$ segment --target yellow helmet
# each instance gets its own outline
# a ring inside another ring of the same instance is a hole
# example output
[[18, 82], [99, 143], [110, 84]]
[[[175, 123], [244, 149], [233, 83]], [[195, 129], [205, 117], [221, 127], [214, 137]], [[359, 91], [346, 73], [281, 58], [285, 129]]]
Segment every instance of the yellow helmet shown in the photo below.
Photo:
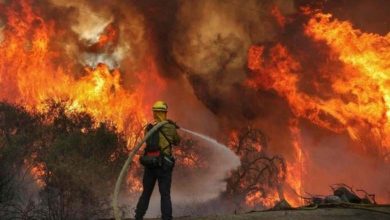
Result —
[[159, 101], [155, 102], [152, 108], [153, 111], [167, 112], [168, 108], [167, 104], [163, 101]]

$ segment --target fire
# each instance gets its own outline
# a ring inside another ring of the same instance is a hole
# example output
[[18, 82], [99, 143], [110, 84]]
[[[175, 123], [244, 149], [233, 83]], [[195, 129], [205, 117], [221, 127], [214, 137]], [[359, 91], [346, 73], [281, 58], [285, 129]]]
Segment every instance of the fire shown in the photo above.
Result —
[[[390, 92], [388, 84], [389, 80], [390, 34], [383, 36], [376, 34], [365, 33], [352, 27], [351, 23], [338, 21], [328, 14], [315, 13], [305, 27], [305, 33], [315, 41], [325, 42], [331, 50], [329, 59], [340, 61], [343, 65], [340, 73], [322, 72], [331, 82], [331, 97], [325, 98], [302, 91], [299, 85], [301, 79], [303, 68], [298, 59], [293, 57], [286, 47], [280, 43], [270, 48], [259, 45], [253, 45], [248, 52], [248, 66], [252, 74], [246, 85], [254, 89], [274, 90], [280, 96], [286, 99], [290, 107], [294, 117], [306, 119], [319, 126], [337, 133], [345, 133], [361, 147], [363, 151], [384, 160], [390, 149], [389, 98]], [[304, 154], [301, 147], [300, 138], [300, 132], [296, 119], [292, 119], [290, 126], [290, 131], [292, 135], [292, 144], [295, 154], [294, 161], [288, 161], [287, 182], [298, 194], [302, 193], [302, 176], [305, 172]], [[296, 201], [292, 203], [299, 204], [302, 202]], [[345, 101], [346, 96], [351, 97]]]
[[[228, 192], [234, 192], [232, 196], [236, 195], [243, 196], [245, 205], [251, 208], [272, 208], [277, 202], [285, 199], [285, 195], [287, 196], [291, 195], [283, 192], [283, 186], [286, 179], [286, 164], [283, 158], [276, 156], [269, 155], [264, 137], [260, 131], [252, 128], [248, 128], [240, 131], [234, 130], [230, 132], [229, 147], [239, 155], [242, 162], [242, 167], [238, 168], [238, 170], [232, 172], [232, 178], [228, 183]], [[294, 181], [297, 179], [293, 175], [292, 178], [287, 177], [287, 182]], [[292, 195], [291, 203], [296, 201]]]
[[271, 13], [275, 18], [277, 22], [280, 27], [284, 27], [286, 24], [286, 19], [281, 12], [277, 6], [274, 6], [271, 11]]
[[293, 190], [293, 192], [285, 193], [286, 199], [291, 205], [296, 207], [299, 206], [304, 205], [303, 201], [300, 196], [303, 195], [303, 185], [302, 178], [305, 171], [304, 154], [303, 155], [301, 136], [300, 137], [301, 132], [298, 126], [298, 119], [292, 119], [289, 126], [291, 134], [292, 134], [293, 142], [292, 144], [294, 149], [295, 154], [294, 157], [296, 158], [294, 162], [287, 161], [287, 171], [286, 182]]
[[279, 197], [276, 191], [273, 191], [273, 194], [269, 194], [266, 196], [261, 193], [262, 192], [257, 191], [247, 195], [245, 199], [246, 200], [246, 204], [251, 207], [255, 207], [256, 205], [261, 204], [266, 207], [273, 207], [279, 199]]
[[[42, 179], [45, 173], [44, 172], [44, 168], [42, 164], [37, 165], [39, 166], [33, 166], [30, 171], [31, 175], [34, 179], [37, 185], [37, 186], [41, 187], [45, 186], [45, 182]], [[24, 161], [27, 166], [28, 167], [29, 162], [26, 160]]]
[[[276, 43], [272, 48], [261, 45], [252, 45], [248, 52], [248, 68], [251, 74], [245, 84], [255, 90], [273, 90], [289, 104], [292, 114], [289, 125], [293, 157], [286, 160], [286, 176], [279, 175], [276, 179], [283, 179], [290, 190], [281, 190], [274, 186], [265, 193], [254, 190], [244, 195], [246, 204], [253, 207], [259, 204], [270, 207], [280, 200], [285, 198], [291, 205], [298, 206], [303, 204], [299, 197], [304, 191], [303, 177], [306, 169], [306, 156], [303, 150], [299, 119], [305, 119], [320, 127], [336, 133], [344, 133], [357, 143], [356, 149], [387, 161], [390, 150], [390, 33], [384, 36], [364, 32], [353, 27], [350, 22], [334, 19], [331, 14], [315, 13], [306, 7], [302, 13], [311, 17], [305, 27], [305, 34], [315, 43], [327, 45], [330, 52], [328, 59], [342, 64], [338, 72], [321, 72], [331, 85], [326, 97], [304, 91], [300, 86], [304, 66], [283, 43]], [[136, 83], [125, 88], [123, 84], [123, 70], [101, 63], [96, 66], [80, 67], [80, 62], [69, 55], [65, 46], [55, 39], [66, 39], [64, 31], [59, 29], [55, 21], [44, 17], [38, 7], [34, 9], [30, 0], [10, 1], [6, 7], [0, 2], [0, 18], [5, 18], [3, 27], [0, 27], [0, 100], [21, 104], [32, 110], [43, 110], [42, 102], [48, 99], [69, 100], [69, 110], [85, 111], [91, 114], [98, 122], [110, 120], [127, 135], [129, 148], [133, 146], [142, 132], [141, 125], [146, 124], [145, 103], [152, 97], [155, 90], [164, 91], [166, 82], [159, 77], [156, 65], [151, 55], [145, 55], [148, 68], [141, 72], [133, 73]], [[99, 52], [110, 53], [113, 48], [117, 46], [120, 35], [120, 27], [114, 22], [107, 25], [98, 38], [84, 49], [94, 53]], [[204, 168], [208, 166], [197, 153], [177, 150], [176, 155], [183, 158], [177, 163], [189, 168]], [[142, 185], [135, 170], [131, 170], [128, 180], [131, 192], [140, 192]], [[289, 24], [278, 8], [274, 7], [271, 12], [281, 29]], [[31, 172], [34, 177], [42, 176], [42, 167], [33, 167]], [[260, 144], [253, 144], [253, 152], [262, 152], [264, 147]], [[232, 132], [231, 139], [237, 142], [238, 132]], [[147, 87], [148, 81], [153, 81], [153, 92]], [[137, 122], [136, 126], [128, 122]]]
[[[44, 110], [42, 104], [46, 99], [69, 100], [69, 110], [89, 112], [98, 121], [112, 121], [117, 127], [119, 131], [125, 132], [129, 139], [128, 148], [133, 146], [140, 133], [140, 125], [147, 123], [143, 105], [144, 93], [143, 82], [149, 79], [144, 76], [137, 77], [141, 84], [131, 90], [125, 89], [122, 85], [122, 77], [119, 69], [110, 69], [106, 64], [99, 64], [95, 67], [85, 67], [81, 77], [77, 77], [80, 73], [75, 74], [76, 64], [59, 49], [55, 39], [64, 32], [56, 30], [54, 21], [42, 19], [37, 10], [32, 8], [30, 1], [14, 1], [10, 7], [5, 7], [5, 11], [0, 12], [0, 15], [4, 14], [7, 19], [6, 24], [2, 30], [2, 40], [0, 44], [0, 99], [13, 103], [21, 104], [30, 109]], [[99, 39], [98, 43], [99, 48], [116, 40], [117, 34], [112, 26], [108, 26]], [[128, 176], [132, 181], [131, 187], [136, 191], [140, 190], [140, 183], [132, 174]], [[32, 176], [37, 178], [42, 176], [42, 167], [33, 167], [31, 171]], [[151, 72], [148, 76], [156, 77], [155, 72]], [[152, 63], [150, 70], [156, 71]], [[43, 186], [41, 182], [37, 180], [38, 186]]]
[[119, 130], [125, 130], [126, 123], [125, 119], [130, 118], [132, 114], [141, 119], [145, 118], [141, 111], [137, 111], [142, 109], [141, 102], [139, 94], [132, 94], [123, 89], [120, 84], [120, 73], [117, 69], [111, 72], [105, 64], [100, 64], [94, 69], [88, 68], [86, 76], [82, 78], [72, 85], [74, 88], [72, 92], [68, 94], [70, 99], [73, 100], [72, 107], [76, 109], [82, 109], [84, 108], [98, 119], [103, 120], [108, 119], [113, 121], [118, 126]]
[[360, 30], [353, 28], [352, 24], [346, 21], [342, 22], [336, 19], [332, 19], [332, 15], [328, 14], [316, 13], [306, 26], [305, 31], [307, 35], [318, 41], [324, 41], [332, 50], [335, 56], [347, 66], [351, 68], [343, 73], [345, 79], [334, 79], [333, 89], [340, 94], [350, 92], [356, 96], [356, 101], [341, 106], [344, 108], [339, 111], [340, 117], [345, 123], [346, 128], [353, 139], [358, 140], [367, 134], [361, 132], [364, 123], [367, 123], [371, 128], [369, 132], [373, 139], [380, 144], [379, 154], [384, 155], [390, 151], [390, 125], [389, 121], [390, 111], [390, 90], [389, 86], [390, 72], [390, 33], [384, 36], [370, 33], [365, 33]]
[[[252, 46], [249, 51], [248, 62], [255, 65], [249, 66], [250, 69], [256, 73], [251, 79], [247, 81], [247, 86], [254, 88], [274, 89], [279, 95], [286, 98], [290, 105], [294, 114], [299, 117], [307, 118], [319, 125], [334, 131], [339, 132], [342, 130], [337, 124], [335, 125], [321, 118], [319, 114], [323, 111], [327, 113], [334, 113], [320, 102], [317, 103], [315, 99], [299, 91], [297, 87], [298, 80], [298, 76], [301, 66], [288, 52], [286, 48], [280, 44], [278, 44], [270, 50], [270, 63], [265, 63], [262, 57], [264, 49], [262, 46]], [[252, 61], [252, 59], [261, 61]]]
[[[353, 140], [363, 142], [369, 131], [369, 138], [380, 146], [373, 151], [379, 155], [385, 155], [389, 149], [389, 124], [388, 120], [389, 112], [389, 91], [386, 85], [389, 71], [387, 67], [388, 63], [390, 35], [384, 37], [371, 34], [364, 34], [357, 30], [354, 30], [348, 22], [330, 21], [330, 15], [317, 14], [315, 18], [311, 19], [306, 27], [306, 33], [316, 40], [325, 40], [333, 50], [332, 52], [338, 55], [340, 60], [345, 64], [345, 68], [341, 76], [337, 77], [328, 72], [332, 82], [332, 90], [334, 97], [325, 99], [302, 92], [298, 87], [299, 77], [302, 67], [300, 63], [290, 55], [286, 47], [279, 44], [269, 50], [270, 62], [264, 63], [263, 46], [252, 46], [249, 51], [249, 67], [255, 74], [247, 83], [249, 87], [257, 88], [272, 89], [287, 100], [294, 114], [298, 117], [305, 118], [322, 127], [338, 133], [347, 132]], [[348, 95], [355, 97], [347, 102], [339, 97]]]
[[[289, 56], [288, 51], [281, 45], [279, 44], [272, 48], [270, 54], [271, 64], [265, 63], [262, 57], [264, 51], [264, 47], [258, 46], [252, 46], [249, 51], [248, 58], [248, 68], [256, 73], [251, 80], [247, 82], [247, 85], [253, 88], [262, 87], [266, 89], [275, 89], [279, 94], [287, 99], [291, 106], [293, 111], [297, 116], [309, 118], [316, 122], [325, 126], [329, 126], [325, 122], [321, 121], [315, 113], [318, 112], [320, 107], [313, 101], [310, 104], [310, 98], [298, 92], [296, 86], [298, 79], [294, 72], [298, 70], [299, 64]], [[298, 129], [297, 120], [292, 120], [289, 127], [293, 137], [292, 144], [295, 154], [294, 161], [287, 161], [287, 173], [286, 182], [290, 188], [292, 188], [295, 193], [289, 193], [284, 195], [290, 204], [294, 206], [303, 205], [297, 196], [302, 192], [302, 180], [303, 162], [299, 127]]]
[[[21, 10], [15, 10], [11, 6], [6, 12], [8, 20], [3, 32], [4, 39], [0, 46], [0, 75], [1, 92], [0, 98], [14, 103], [21, 103], [31, 108], [36, 107], [45, 100], [49, 98], [58, 99], [69, 99], [72, 110], [84, 110], [93, 115], [98, 121], [111, 120], [116, 124], [119, 130], [126, 130], [126, 123], [131, 117], [144, 123], [145, 117], [141, 111], [143, 107], [141, 101], [143, 97], [142, 91], [130, 92], [121, 86], [121, 74], [118, 69], [110, 70], [106, 64], [99, 64], [96, 68], [86, 67], [82, 77], [76, 79], [72, 61], [64, 62], [65, 58], [57, 65], [61, 52], [52, 48], [56, 34], [54, 22], [46, 21], [33, 11], [28, 1], [20, 1]], [[117, 34], [110, 24], [97, 43], [102, 46], [115, 38]]]
[[108, 44], [111, 43], [115, 44], [118, 38], [118, 34], [113, 24], [109, 24], [104, 31], [104, 33], [100, 35], [97, 45], [100, 47], [103, 47]]

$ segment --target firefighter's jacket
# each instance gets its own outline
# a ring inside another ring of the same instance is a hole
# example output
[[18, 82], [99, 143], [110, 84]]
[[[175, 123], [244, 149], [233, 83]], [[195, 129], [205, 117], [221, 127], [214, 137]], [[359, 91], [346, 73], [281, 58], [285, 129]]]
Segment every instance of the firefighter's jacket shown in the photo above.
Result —
[[169, 145], [174, 146], [174, 145], [178, 145], [180, 141], [180, 137], [177, 132], [177, 130], [178, 126], [173, 122], [169, 120], [168, 119], [169, 123], [164, 124], [159, 130], [159, 146], [162, 151], [165, 155], [172, 155], [171, 148]]

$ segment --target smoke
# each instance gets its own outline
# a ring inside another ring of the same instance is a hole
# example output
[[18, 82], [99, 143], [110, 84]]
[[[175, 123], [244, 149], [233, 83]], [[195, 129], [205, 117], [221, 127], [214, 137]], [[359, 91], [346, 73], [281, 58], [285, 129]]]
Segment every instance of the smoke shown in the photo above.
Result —
[[[143, 15], [138, 12], [135, 7], [130, 4], [118, 3], [105, 3], [87, 0], [79, 1], [72, 0], [68, 1], [62, 0], [50, 0], [56, 10], [70, 11], [74, 19], [66, 24], [78, 37], [78, 40], [66, 45], [68, 55], [76, 58], [82, 66], [95, 66], [99, 63], [105, 63], [111, 68], [119, 68], [126, 69], [125, 73], [130, 73], [136, 70], [144, 63], [142, 60], [147, 52], [148, 46], [144, 35], [145, 27]], [[109, 34], [114, 34], [113, 39], [108, 39], [103, 45], [100, 41], [103, 35]], [[111, 26], [114, 33], [107, 33], [107, 27]]]
[[[390, 172], [390, 167], [382, 161], [371, 158], [367, 159], [367, 155], [357, 152], [353, 149], [356, 144], [344, 135], [330, 134], [319, 136], [318, 129], [305, 125], [302, 131], [304, 151], [306, 155], [311, 155], [305, 161], [307, 169], [305, 177], [303, 182], [305, 191], [315, 194], [324, 195], [331, 194], [331, 189], [325, 186], [330, 186], [334, 184], [343, 183], [350, 186], [355, 190], [362, 189], [368, 192], [376, 195], [376, 199], [378, 203], [386, 203], [390, 198], [390, 190], [388, 184], [390, 181], [390, 175], [383, 175]], [[322, 175], [314, 175], [319, 173]], [[359, 194], [363, 196], [365, 194]]]
[[347, 1], [329, 1], [323, 7], [325, 11], [329, 11], [336, 17], [342, 20], [351, 20], [356, 27], [366, 32], [373, 33], [377, 33], [381, 35], [385, 35], [389, 32], [390, 26], [389, 22], [385, 21], [387, 17], [388, 11], [387, 7], [389, 3], [385, 0], [370, 1], [364, 0], [358, 0], [351, 4]]
[[112, 22], [114, 18], [113, 15], [108, 13], [104, 11], [95, 11], [88, 5], [86, 1], [74, 1], [56, 0], [52, 0], [52, 3], [57, 6], [66, 7], [71, 7], [77, 9], [78, 12], [76, 21], [78, 21], [71, 25], [71, 29], [78, 34], [81, 39], [93, 42], [97, 41], [100, 34], [108, 24]]
[[[244, 94], [240, 92], [242, 83], [246, 77], [247, 51], [250, 45], [262, 42], [274, 41], [278, 32], [277, 24], [270, 14], [271, 7], [280, 4], [286, 12], [291, 13], [293, 9], [292, 1], [285, 3], [278, 1], [273, 2], [249, 1], [244, 2], [230, 1], [183, 1], [177, 13], [177, 21], [172, 39], [172, 55], [176, 63], [183, 69], [192, 85], [198, 98], [219, 117], [230, 112], [248, 112], [244, 114], [239, 114], [235, 117], [246, 115], [250, 118], [254, 113], [249, 106], [240, 99]], [[230, 104], [232, 100], [239, 103], [234, 105]], [[255, 102], [250, 103], [257, 107]], [[249, 100], [246, 96], [245, 101]]]
[[267, 91], [255, 91], [243, 85], [248, 76], [247, 63], [247, 52], [250, 45], [257, 44], [268, 44], [279, 40], [282, 31], [271, 12], [273, 7], [277, 7], [283, 15], [287, 16], [296, 12], [294, 1], [251, 1], [241, 2], [233, 1], [183, 1], [178, 10], [176, 17], [177, 22], [172, 31], [171, 44], [171, 53], [175, 63], [183, 72], [191, 85], [195, 95], [215, 116], [220, 128], [220, 135], [230, 132], [232, 128], [238, 128], [252, 124], [267, 132], [272, 142], [271, 147], [274, 153], [285, 155], [291, 153], [291, 147], [289, 150], [290, 136], [280, 140], [277, 134], [281, 132], [288, 134], [288, 120], [290, 113], [284, 101]]

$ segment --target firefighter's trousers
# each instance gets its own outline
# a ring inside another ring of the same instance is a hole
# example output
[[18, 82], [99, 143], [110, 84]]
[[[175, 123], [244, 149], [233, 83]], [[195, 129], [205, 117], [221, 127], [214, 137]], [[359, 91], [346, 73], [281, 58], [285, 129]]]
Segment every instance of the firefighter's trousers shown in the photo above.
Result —
[[143, 179], [143, 191], [139, 200], [136, 207], [135, 214], [135, 220], [142, 220], [148, 208], [150, 199], [156, 182], [157, 180], [161, 198], [161, 211], [163, 220], [172, 220], [172, 206], [170, 193], [172, 176], [172, 168], [168, 168], [163, 166], [164, 167], [153, 168], [149, 168], [145, 167]]

